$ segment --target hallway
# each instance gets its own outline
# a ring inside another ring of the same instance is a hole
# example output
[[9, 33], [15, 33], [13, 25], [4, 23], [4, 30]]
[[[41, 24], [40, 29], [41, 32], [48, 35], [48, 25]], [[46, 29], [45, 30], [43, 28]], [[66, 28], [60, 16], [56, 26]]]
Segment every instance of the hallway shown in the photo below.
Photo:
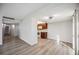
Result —
[[8, 36], [7, 36], [5, 41], [4, 39], [4, 44], [1, 48], [0, 46], [0, 54], [3, 55], [72, 55], [73, 54], [72, 49], [73, 48], [68, 47], [68, 46], [61, 42], [60, 44], [57, 44], [57, 42], [53, 40], [47, 39], [49, 40], [44, 39], [40, 39], [38, 44], [36, 44], [32, 46], [31, 46], [18, 38], [13, 37], [15, 38], [12, 37], [12, 38]]

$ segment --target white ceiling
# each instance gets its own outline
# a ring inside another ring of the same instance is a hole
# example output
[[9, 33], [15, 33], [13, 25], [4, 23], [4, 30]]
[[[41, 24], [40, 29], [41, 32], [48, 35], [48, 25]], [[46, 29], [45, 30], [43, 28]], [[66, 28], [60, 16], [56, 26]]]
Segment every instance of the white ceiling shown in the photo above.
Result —
[[[76, 7], [76, 4], [70, 4], [72, 3], [68, 4], [69, 3], [61, 4], [63, 3], [59, 4], [50, 4], [47, 6], [43, 8], [37, 12], [35, 18], [41, 20], [41, 21], [45, 21], [50, 23], [60, 21], [70, 20], [71, 19], [73, 14]], [[50, 17], [51, 16], [54, 18], [50, 19], [46, 19], [44, 18]]]
[[[51, 4], [41, 3], [20, 3], [22, 4], [18, 3], [20, 4], [14, 3], [15, 4], [11, 3], [10, 4], [6, 3], [7, 4], [3, 3], [5, 4], [0, 4], [1, 6], [0, 7], [3, 7], [1, 9], [3, 10], [1, 11], [4, 17], [5, 16], [6, 16], [14, 18], [17, 20], [17, 19], [20, 20], [22, 19], [29, 14], [33, 13], [34, 11], [35, 13], [34, 19], [35, 17], [36, 19], [48, 22], [52, 22], [61, 21], [65, 20], [70, 19], [73, 14], [76, 4], [70, 4], [72, 3], [68, 4], [69, 3], [65, 4], [67, 3], [64, 4], [60, 3], [62, 4], [49, 3]], [[49, 20], [51, 19], [47, 19], [47, 20], [43, 18], [46, 17], [50, 17], [48, 16], [53, 16], [53, 19]], [[37, 13], [36, 11], [37, 9]]]
[[18, 18], [18, 20], [22, 19], [26, 16], [34, 11], [35, 11], [44, 6], [48, 4], [39, 3], [41, 4], [37, 3], [2, 3], [4, 4], [0, 4], [1, 6], [0, 7], [2, 7], [1, 10], [3, 11], [1, 11], [4, 17], [5, 16], [15, 18], [17, 20]]

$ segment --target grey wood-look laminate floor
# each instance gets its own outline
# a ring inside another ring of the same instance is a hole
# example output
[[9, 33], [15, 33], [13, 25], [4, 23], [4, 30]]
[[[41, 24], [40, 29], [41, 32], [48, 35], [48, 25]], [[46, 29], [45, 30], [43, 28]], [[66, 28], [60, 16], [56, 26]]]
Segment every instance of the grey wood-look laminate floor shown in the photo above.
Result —
[[20, 39], [13, 37], [5, 37], [4, 40], [4, 44], [1, 48], [0, 46], [0, 55], [73, 55], [74, 54], [73, 49], [69, 47], [63, 43], [61, 41], [58, 45], [56, 41], [48, 39], [41, 39], [37, 40], [40, 41], [36, 44], [32, 46], [31, 46]]

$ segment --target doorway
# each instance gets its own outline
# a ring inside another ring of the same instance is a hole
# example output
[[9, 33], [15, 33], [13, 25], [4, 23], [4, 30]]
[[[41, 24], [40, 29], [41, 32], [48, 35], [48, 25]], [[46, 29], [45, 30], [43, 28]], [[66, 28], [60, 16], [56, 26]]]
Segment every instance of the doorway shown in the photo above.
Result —
[[2, 30], [3, 36], [3, 43], [4, 43], [11, 40], [12, 39], [19, 38], [19, 24], [15, 23], [17, 24], [6, 23], [3, 23], [3, 30], [2, 28], [3, 32]]
[[3, 32], [2, 30], [3, 36], [3, 44], [4, 44], [11, 41], [13, 39], [15, 39], [15, 37], [19, 37], [18, 34], [18, 30], [17, 26], [19, 26], [17, 24], [13, 24], [7, 23], [3, 23], [3, 30], [2, 28]]
[[41, 47], [45, 46], [48, 39], [48, 23], [42, 21], [38, 21], [37, 24], [37, 31], [38, 41], [38, 45]]
[[38, 38], [43, 39], [47, 39], [47, 34], [48, 34], [47, 30], [48, 28], [48, 24], [46, 22], [38, 21], [37, 28], [38, 34]]

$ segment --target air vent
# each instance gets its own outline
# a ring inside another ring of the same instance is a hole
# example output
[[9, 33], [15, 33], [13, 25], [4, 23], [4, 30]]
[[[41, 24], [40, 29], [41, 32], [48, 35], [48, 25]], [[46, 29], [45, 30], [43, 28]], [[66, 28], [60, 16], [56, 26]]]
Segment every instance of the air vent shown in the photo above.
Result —
[[15, 18], [14, 18], [3, 16], [3, 18], [10, 19], [11, 20], [15, 20]]

